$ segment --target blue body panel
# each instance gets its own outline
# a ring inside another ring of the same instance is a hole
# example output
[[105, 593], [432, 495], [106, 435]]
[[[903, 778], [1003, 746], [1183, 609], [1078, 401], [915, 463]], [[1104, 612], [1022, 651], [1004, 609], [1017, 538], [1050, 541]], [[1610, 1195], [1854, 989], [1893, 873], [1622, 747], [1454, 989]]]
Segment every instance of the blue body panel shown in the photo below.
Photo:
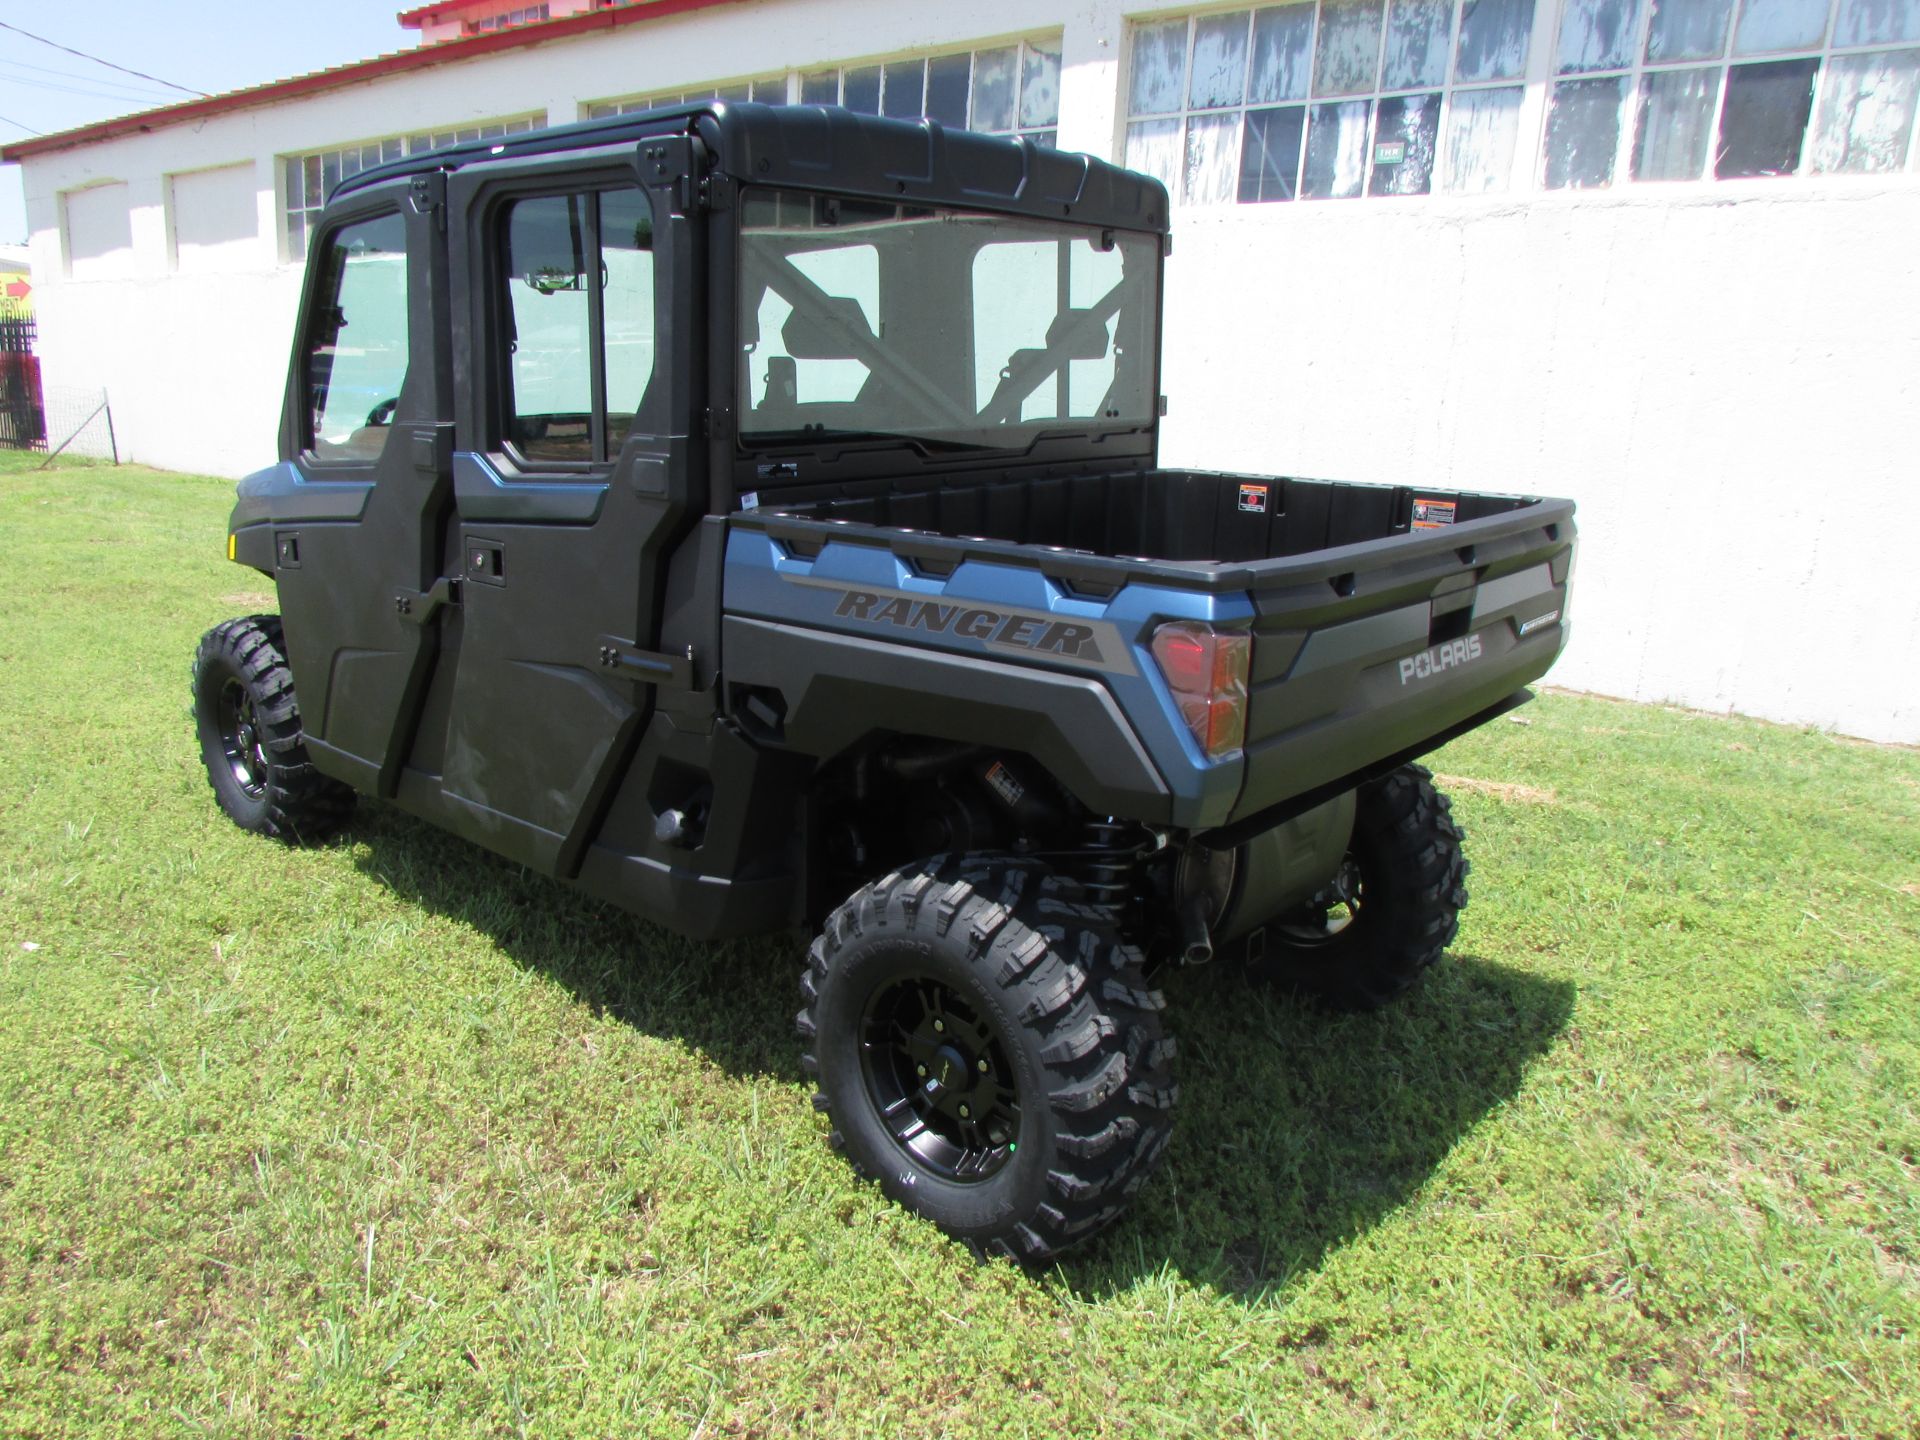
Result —
[[[813, 559], [797, 555], [766, 533], [734, 528], [728, 536], [723, 595], [724, 613], [1002, 662], [1092, 676], [1104, 683], [1174, 796], [1175, 823], [1196, 828], [1223, 821], [1244, 783], [1244, 760], [1241, 751], [1213, 761], [1202, 754], [1148, 650], [1154, 627], [1171, 620], [1202, 621], [1225, 627], [1251, 624], [1255, 607], [1243, 594], [1209, 594], [1139, 583], [1125, 585], [1107, 600], [1074, 596], [1036, 569], [969, 559], [944, 578], [922, 574], [900, 556], [870, 544], [828, 542]], [[1054, 627], [1022, 616], [1047, 617], [1098, 636], [1098, 645], [1082, 651], [1037, 649]]]

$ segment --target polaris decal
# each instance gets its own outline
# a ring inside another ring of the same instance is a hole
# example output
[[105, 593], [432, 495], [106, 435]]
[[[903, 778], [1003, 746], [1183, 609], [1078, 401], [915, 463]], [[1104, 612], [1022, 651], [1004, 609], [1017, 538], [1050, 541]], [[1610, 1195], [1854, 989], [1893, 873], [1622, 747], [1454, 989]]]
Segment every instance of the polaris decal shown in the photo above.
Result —
[[1481, 657], [1483, 650], [1481, 635], [1477, 632], [1460, 639], [1450, 641], [1414, 655], [1400, 659], [1398, 665], [1400, 682], [1403, 686], [1415, 680], [1425, 680], [1447, 670], [1462, 666]]
[[790, 583], [833, 591], [833, 618], [888, 629], [903, 639], [943, 637], [1001, 651], [1043, 658], [1055, 658], [1110, 672], [1130, 673], [1133, 668], [1118, 630], [1111, 622], [1058, 615], [1011, 607], [796, 576], [786, 576]]

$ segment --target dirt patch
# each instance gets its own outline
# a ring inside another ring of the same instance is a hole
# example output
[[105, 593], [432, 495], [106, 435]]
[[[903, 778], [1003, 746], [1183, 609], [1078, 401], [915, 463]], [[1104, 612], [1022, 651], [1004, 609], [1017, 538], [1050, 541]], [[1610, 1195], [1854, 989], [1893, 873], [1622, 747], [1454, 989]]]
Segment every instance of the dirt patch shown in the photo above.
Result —
[[1518, 783], [1479, 779], [1455, 775], [1435, 774], [1433, 781], [1443, 789], [1457, 793], [1469, 793], [1486, 795], [1507, 802], [1527, 804], [1559, 804], [1557, 793], [1551, 789], [1535, 787]]
[[242, 591], [220, 597], [219, 603], [224, 606], [231, 606], [252, 611], [269, 610], [273, 608], [276, 602], [274, 597], [263, 592], [249, 591]]
[[1920, 883], [1909, 883], [1897, 887], [1899, 893], [1920, 899]]

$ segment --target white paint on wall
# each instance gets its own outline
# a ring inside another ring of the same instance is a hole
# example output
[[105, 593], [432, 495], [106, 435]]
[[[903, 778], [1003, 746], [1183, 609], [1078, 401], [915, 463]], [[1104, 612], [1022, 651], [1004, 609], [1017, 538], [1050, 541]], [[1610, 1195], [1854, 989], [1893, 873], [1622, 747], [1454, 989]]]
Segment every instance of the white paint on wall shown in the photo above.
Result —
[[247, 162], [169, 176], [174, 268], [183, 274], [219, 274], [259, 267], [270, 255], [260, 231], [254, 164]]
[[106, 183], [69, 191], [64, 196], [67, 278], [78, 281], [115, 280], [132, 272], [134, 260], [129, 187], [124, 183]]
[[[1909, 559], [1920, 405], [1920, 176], [1840, 176], [1556, 193], [1330, 201], [1176, 209], [1165, 346], [1169, 463], [1347, 479], [1568, 495], [1579, 501], [1582, 539], [1571, 648], [1551, 678], [1562, 684], [1920, 743], [1920, 587]], [[595, 100], [1026, 35], [1062, 34], [1062, 146], [1118, 157], [1128, 15], [1179, 9], [1112, 0], [904, 7], [886, 0], [766, 0], [672, 17], [38, 158], [25, 165], [45, 369], [51, 384], [108, 386], [124, 450], [153, 464], [236, 476], [271, 460], [301, 275], [279, 261], [278, 157], [545, 108], [550, 124], [572, 122]], [[1528, 87], [1517, 143], [1538, 146], [1542, 97]], [[87, 261], [60, 279], [77, 205]], [[255, 222], [252, 246], [236, 234], [243, 174]]]

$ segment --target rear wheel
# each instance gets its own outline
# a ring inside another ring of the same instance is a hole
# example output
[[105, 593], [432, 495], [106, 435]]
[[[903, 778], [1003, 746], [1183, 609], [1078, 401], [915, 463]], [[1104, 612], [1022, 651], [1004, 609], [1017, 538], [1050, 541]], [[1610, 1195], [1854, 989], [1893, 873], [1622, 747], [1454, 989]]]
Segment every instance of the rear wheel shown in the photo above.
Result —
[[351, 812], [355, 799], [352, 789], [316, 771], [308, 756], [277, 615], [260, 615], [226, 622], [204, 635], [194, 661], [193, 688], [196, 725], [209, 782], [222, 809], [242, 828], [291, 843], [319, 841], [340, 829]]
[[1160, 1025], [1161, 996], [1144, 979], [1141, 954], [1114, 935], [1103, 911], [1080, 902], [1077, 885], [1032, 862], [971, 857], [901, 870], [859, 890], [833, 914], [811, 948], [797, 1027], [810, 1049], [803, 1062], [821, 1087], [814, 1103], [831, 1117], [833, 1144], [893, 1198], [984, 1253], [1037, 1262], [1083, 1240], [1114, 1218], [1152, 1170], [1169, 1136], [1176, 1089], [1169, 1070], [1175, 1047]]
[[1450, 799], [1434, 787], [1429, 770], [1409, 764], [1361, 787], [1357, 794], [1353, 835], [1339, 870], [1309, 902], [1267, 926], [1264, 958], [1258, 967], [1264, 975], [1344, 1009], [1375, 1009], [1392, 1002], [1436, 962], [1457, 933], [1458, 915], [1469, 899], [1464, 883], [1469, 867], [1461, 848], [1463, 833], [1450, 815]]

